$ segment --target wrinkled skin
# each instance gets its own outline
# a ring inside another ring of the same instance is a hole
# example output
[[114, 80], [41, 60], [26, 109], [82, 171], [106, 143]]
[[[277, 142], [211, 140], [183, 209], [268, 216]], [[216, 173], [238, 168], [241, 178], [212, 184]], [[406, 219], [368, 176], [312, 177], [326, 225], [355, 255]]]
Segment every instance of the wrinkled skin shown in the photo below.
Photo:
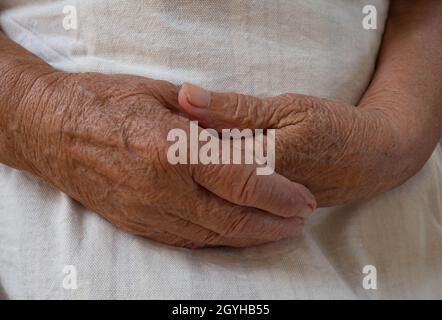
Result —
[[[429, 157], [442, 135], [442, 77], [441, 40], [442, 3], [438, 0], [395, 0], [391, 2], [387, 26], [373, 79], [358, 108], [344, 103], [291, 94], [265, 99], [218, 93], [194, 100], [195, 96], [168, 83], [130, 76], [112, 76], [93, 74], [73, 74], [57, 72], [40, 59], [0, 34], [0, 162], [35, 174], [125, 230], [169, 244], [192, 247], [220, 245], [247, 246], [280, 239], [297, 233], [301, 229], [304, 219], [315, 208], [315, 201], [307, 189], [293, 181], [304, 183], [314, 192], [321, 207], [369, 198], [376, 194], [390, 189], [414, 175]], [[171, 166], [166, 160], [166, 135], [170, 128], [188, 128], [188, 121], [176, 114], [183, 111], [205, 126], [215, 128], [275, 128], [277, 141], [277, 171], [285, 176], [255, 177], [253, 166]], [[197, 108], [202, 101], [206, 108]]]
[[185, 84], [180, 93], [180, 108], [203, 126], [217, 129], [228, 128], [253, 128], [276, 129], [276, 171], [294, 181], [302, 183], [312, 191], [316, 198], [319, 206], [334, 206], [358, 200], [370, 198], [374, 195], [392, 188], [411, 176], [420, 168], [424, 161], [408, 160], [405, 157], [403, 140], [389, 115], [380, 110], [366, 106], [355, 107], [346, 103], [295, 94], [284, 94], [276, 97], [261, 99], [234, 93], [208, 93], [195, 86]]
[[43, 72], [33, 80], [32, 88], [21, 102], [19, 116], [9, 123], [13, 129], [17, 158], [24, 159], [21, 167], [41, 177], [94, 211], [99, 213], [120, 228], [168, 244], [190, 247], [217, 246], [222, 245], [239, 247], [260, 244], [296, 235], [302, 229], [305, 216], [315, 208], [315, 201], [306, 188], [276, 174], [269, 176], [255, 176], [255, 165], [171, 165], [167, 160], [167, 149], [171, 143], [166, 140], [169, 129], [178, 128], [189, 131], [188, 120], [172, 112], [177, 107], [178, 88], [167, 82], [126, 75], [76, 74], [49, 71]]

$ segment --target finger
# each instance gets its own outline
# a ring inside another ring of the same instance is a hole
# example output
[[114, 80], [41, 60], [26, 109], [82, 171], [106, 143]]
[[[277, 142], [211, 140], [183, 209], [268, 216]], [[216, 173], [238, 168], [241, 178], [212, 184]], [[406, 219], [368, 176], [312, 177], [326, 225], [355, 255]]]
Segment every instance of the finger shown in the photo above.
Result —
[[[133, 217], [132, 221], [127, 221], [118, 223], [118, 227], [133, 234], [145, 237], [170, 245], [191, 248], [197, 248], [221, 246], [236, 247], [248, 247], [263, 244], [270, 241], [266, 240], [240, 237], [226, 237], [202, 226], [180, 218], [173, 217], [172, 221], [166, 218], [163, 225], [149, 226], [140, 218]], [[146, 215], [151, 215], [153, 212], [146, 212]]]
[[257, 128], [266, 129], [273, 128], [277, 129], [292, 124], [293, 116], [306, 111], [310, 103], [309, 97], [293, 94], [285, 94], [274, 97], [261, 99], [256, 97], [235, 93], [227, 93], [209, 92], [199, 87], [189, 84], [184, 84], [181, 88], [178, 95], [178, 101], [181, 109], [193, 119], [198, 120], [203, 127], [208, 127], [213, 128], [219, 131], [224, 128], [236, 128], [240, 129], [247, 128], [253, 129]]
[[177, 210], [176, 213], [182, 217], [182, 219], [187, 220], [204, 228], [209, 229], [226, 238], [251, 240], [256, 240], [260, 243], [274, 241], [295, 236], [301, 232], [304, 225], [304, 219], [299, 217], [284, 218], [272, 215], [258, 209], [237, 206], [231, 203], [213, 195], [208, 191], [201, 188], [192, 192], [193, 197], [191, 201], [187, 202], [186, 206]]
[[256, 208], [263, 210], [278, 216], [287, 217], [291, 217], [295, 216], [306, 217], [311, 214], [316, 207], [316, 202], [314, 197], [308, 189], [298, 183], [294, 182], [275, 172], [269, 175], [257, 175], [257, 165], [215, 165], [211, 164], [196, 166], [193, 171], [193, 179], [201, 186], [222, 198], [234, 204]]
[[[315, 199], [308, 189], [297, 183], [293, 182], [282, 176], [274, 172], [267, 175], [258, 175], [258, 169], [264, 169], [255, 164], [222, 164], [225, 149], [231, 151], [230, 146], [224, 149], [218, 138], [212, 136], [212, 138], [221, 149], [218, 160], [218, 164], [193, 162], [196, 163], [186, 167], [186, 173], [189, 168], [191, 176], [196, 183], [212, 193], [213, 193], [233, 204], [260, 209], [276, 216], [289, 217], [299, 216], [300, 217], [305, 217], [312, 213], [316, 206]], [[194, 132], [190, 126], [188, 137], [191, 141], [183, 145], [190, 145], [190, 148], [185, 148], [190, 154], [191, 163], [194, 153], [197, 153], [197, 157], [202, 155], [197, 144], [201, 141], [196, 141], [196, 146], [192, 149], [192, 140], [200, 140], [194, 136], [201, 133], [198, 128]], [[229, 163], [234, 163], [228, 157]], [[230, 155], [235, 155], [232, 151]], [[271, 166], [266, 168], [271, 170]]]
[[268, 243], [270, 240], [254, 239], [239, 237], [227, 237], [204, 227], [183, 219], [177, 219], [173, 224], [167, 226], [168, 232], [175, 235], [180, 235], [184, 239], [190, 239], [191, 242], [181, 246], [195, 248], [224, 246], [231, 247], [248, 247]]
[[168, 245], [188, 248], [192, 249], [210, 247], [218, 247], [222, 246], [227, 247], [236, 247], [238, 248], [256, 246], [270, 242], [265, 240], [237, 238], [230, 238], [224, 237], [210, 230], [209, 230], [185, 220], [179, 219], [173, 224], [167, 227], [167, 231], [156, 229], [151, 231], [147, 231], [143, 228], [130, 227], [130, 233], [148, 238]]
[[191, 249], [202, 248], [206, 245], [204, 243], [195, 241], [196, 240], [190, 240], [165, 231], [156, 230], [148, 233], [139, 233], [138, 235], [151, 239], [164, 244], [172, 246], [183, 247]]
[[[191, 165], [185, 167], [190, 169], [190, 173], [194, 181], [201, 186], [222, 198], [234, 204], [256, 208], [266, 211], [272, 214], [284, 217], [298, 216], [305, 217], [311, 214], [316, 207], [316, 202], [314, 197], [308, 189], [298, 183], [291, 181], [278, 173], [274, 172], [274, 152], [267, 152], [266, 166], [256, 164], [261, 155], [257, 154], [258, 144], [254, 145], [251, 149], [246, 147], [248, 143], [244, 143], [244, 148], [235, 146], [230, 140], [221, 141], [218, 137], [211, 135], [210, 142], [210, 151], [211, 157], [206, 157], [201, 146], [206, 146], [200, 139], [203, 132], [196, 126], [191, 124], [187, 138], [189, 142], [180, 144], [186, 149], [188, 159], [190, 159]], [[251, 164], [246, 164], [246, 159], [248, 159]], [[240, 144], [242, 139], [236, 139]], [[172, 154], [168, 153], [168, 157]]]

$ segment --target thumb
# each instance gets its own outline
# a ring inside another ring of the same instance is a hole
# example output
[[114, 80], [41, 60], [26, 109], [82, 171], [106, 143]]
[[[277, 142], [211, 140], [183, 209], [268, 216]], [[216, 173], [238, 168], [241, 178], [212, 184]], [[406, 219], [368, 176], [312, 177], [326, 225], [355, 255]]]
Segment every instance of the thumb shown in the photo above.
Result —
[[197, 120], [201, 126], [213, 128], [217, 130], [232, 128], [245, 129], [245, 128], [254, 129], [259, 128], [264, 129], [273, 128], [278, 126], [278, 103], [275, 103], [278, 97], [261, 99], [256, 97], [235, 93], [227, 93], [209, 92], [197, 86], [185, 83], [181, 88], [179, 92], [178, 99], [179, 104], [185, 113], [187, 113], [192, 119]]

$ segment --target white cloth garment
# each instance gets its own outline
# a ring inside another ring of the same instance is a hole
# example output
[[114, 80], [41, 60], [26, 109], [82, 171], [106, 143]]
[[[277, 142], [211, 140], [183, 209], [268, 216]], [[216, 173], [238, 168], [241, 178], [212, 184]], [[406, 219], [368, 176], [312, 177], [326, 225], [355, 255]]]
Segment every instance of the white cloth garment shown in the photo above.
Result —
[[[97, 298], [245, 299], [374, 298], [442, 298], [442, 151], [440, 145], [423, 169], [405, 184], [370, 201], [331, 209], [321, 209], [310, 219], [303, 236], [263, 246], [244, 249], [215, 249], [193, 250], [171, 247], [125, 233], [35, 177], [0, 165], [0, 294], [5, 298], [59, 298], [64, 299]], [[223, 0], [137, 0], [131, 1], [101, 0], [53, 1], [1, 0], [0, 26], [8, 36], [59, 69], [73, 71], [93, 71], [136, 74], [180, 83], [187, 81], [215, 90], [228, 90], [261, 96], [267, 96], [285, 92], [295, 92], [357, 103], [371, 78], [388, 10], [388, 0], [371, 0], [378, 13], [377, 30], [363, 30], [362, 25], [364, 0], [311, 0]], [[78, 30], [63, 29], [63, 6], [73, 4], [78, 10]], [[63, 267], [73, 265], [77, 268], [78, 289], [70, 290], [63, 289]], [[365, 265], [373, 265], [377, 271], [377, 290], [366, 290], [363, 286]]]

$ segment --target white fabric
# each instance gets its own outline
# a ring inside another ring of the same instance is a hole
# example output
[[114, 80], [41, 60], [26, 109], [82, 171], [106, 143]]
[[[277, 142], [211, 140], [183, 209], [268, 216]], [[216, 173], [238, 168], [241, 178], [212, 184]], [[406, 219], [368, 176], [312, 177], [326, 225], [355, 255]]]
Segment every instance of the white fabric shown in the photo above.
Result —
[[[422, 171], [404, 185], [371, 201], [338, 208], [318, 210], [309, 222], [303, 236], [255, 248], [190, 250], [170, 247], [122, 232], [98, 216], [33, 176], [0, 165], [0, 293], [6, 298], [193, 298], [197, 299], [226, 298], [302, 298], [442, 298], [442, 151], [439, 146]], [[362, 8], [367, 1], [288, 0], [284, 1], [244, 0], [207, 1], [191, 0], [85, 1], [2, 0], [1, 27], [8, 36], [61, 70], [122, 72], [169, 80], [178, 84], [187, 81], [215, 90], [230, 90], [263, 96], [286, 92], [295, 92], [357, 102], [370, 80], [387, 13], [388, 1], [372, 0], [378, 11], [378, 30], [362, 29]], [[67, 31], [62, 28], [63, 5], [75, 4], [78, 10], [79, 29]], [[78, 290], [65, 290], [62, 286], [65, 265], [75, 265], [78, 271]], [[362, 285], [364, 265], [374, 265], [377, 269], [377, 290], [365, 290]]]

